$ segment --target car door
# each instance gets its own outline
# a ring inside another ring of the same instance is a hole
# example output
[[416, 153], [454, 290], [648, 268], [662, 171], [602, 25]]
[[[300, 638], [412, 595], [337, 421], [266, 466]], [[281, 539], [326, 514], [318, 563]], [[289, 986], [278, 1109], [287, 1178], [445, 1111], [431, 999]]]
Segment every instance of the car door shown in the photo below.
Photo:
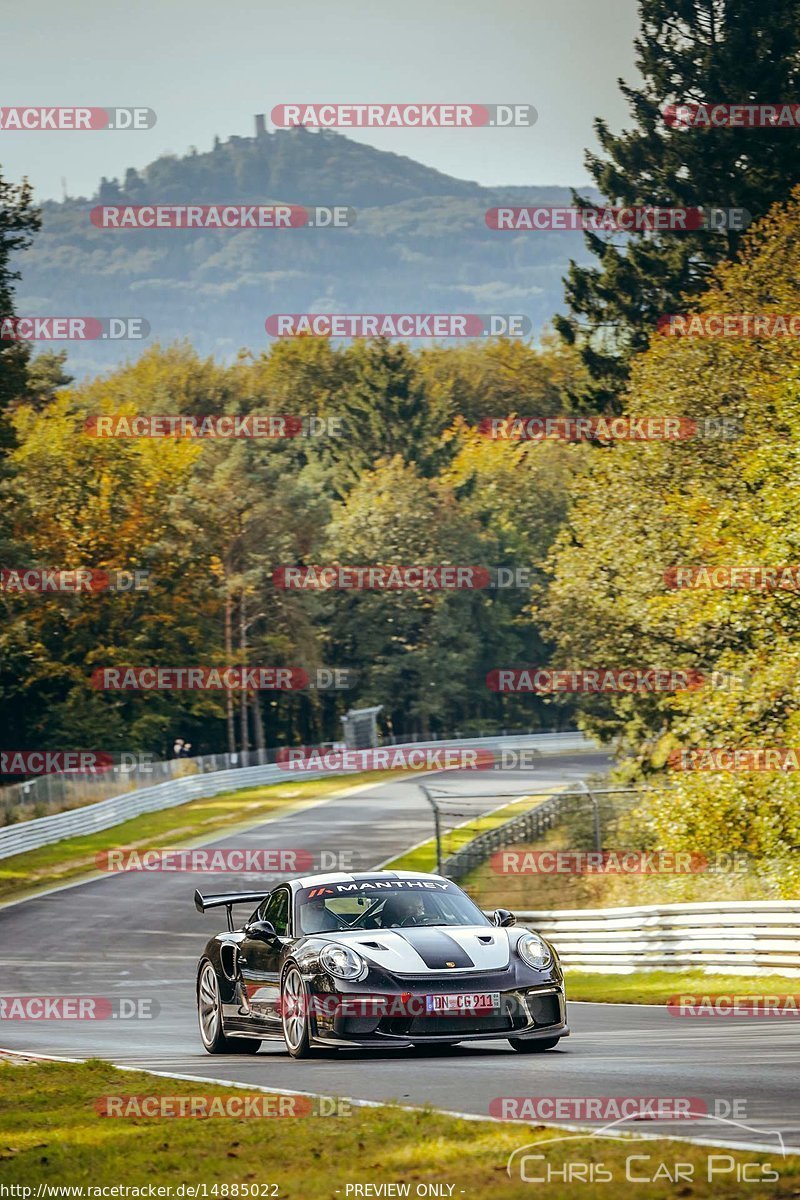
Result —
[[239, 960], [243, 980], [252, 1012], [264, 1021], [272, 1032], [280, 1033], [280, 977], [281, 959], [284, 948], [290, 937], [291, 894], [288, 887], [282, 886], [275, 889], [262, 903], [254, 915], [255, 920], [271, 922], [277, 935], [271, 942], [247, 935], [249, 926], [245, 926], [244, 936], [239, 949]]

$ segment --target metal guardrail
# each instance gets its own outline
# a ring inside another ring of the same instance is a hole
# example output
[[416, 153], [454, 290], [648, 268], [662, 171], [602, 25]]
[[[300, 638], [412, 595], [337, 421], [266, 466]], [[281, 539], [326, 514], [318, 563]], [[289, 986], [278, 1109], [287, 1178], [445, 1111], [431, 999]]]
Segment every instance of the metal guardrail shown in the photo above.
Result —
[[286, 780], [286, 773], [274, 765], [220, 771], [202, 775], [191, 775], [147, 788], [143, 788], [93, 804], [0, 828], [0, 859], [72, 837], [79, 837], [112, 827], [142, 814], [171, 808], [195, 799], [209, 797], [234, 788], [255, 786]]
[[698, 968], [755, 975], [773, 972], [800, 976], [800, 900], [682, 903], [601, 909], [516, 912], [519, 919], [553, 942], [564, 965], [593, 971], [622, 973], [636, 969], [673, 969]]
[[100, 802], [138, 789], [150, 787], [186, 776], [252, 766], [262, 766], [276, 763], [279, 747], [258, 751], [211, 754], [195, 757], [178, 757], [162, 760], [131, 754], [121, 756], [123, 762], [89, 772], [48, 773], [0, 788], [0, 826]]
[[[136, 789], [97, 803], [0, 828], [0, 859], [72, 837], [79, 837], [106, 829], [142, 814], [174, 807], [195, 799], [213, 796], [225, 791], [286, 781], [293, 777], [309, 779], [327, 777], [331, 772], [285, 769], [274, 764], [268, 764], [189, 775], [150, 787]], [[449, 744], [465, 748], [472, 746], [488, 748], [535, 748], [541, 752], [590, 751], [598, 749], [592, 741], [579, 733], [511, 736], [485, 739], [463, 739]], [[440, 740], [424, 743], [408, 743], [409, 748], [437, 748], [443, 744]], [[348, 772], [341, 772], [344, 779]]]
[[[275, 764], [285, 747], [273, 747], [260, 750], [253, 749], [243, 752], [206, 754], [201, 756], [153, 759], [146, 755], [122, 754], [120, 763], [87, 772], [72, 771], [67, 773], [52, 772], [0, 787], [0, 827], [102, 801], [137, 789], [153, 787], [160, 783], [190, 775], [216, 772], [230, 769]], [[447, 742], [460, 744], [466, 740], [457, 733], [433, 739], [400, 736], [382, 740], [383, 744], [402, 747], [410, 745], [429, 746]], [[499, 738], [526, 738], [534, 732], [502, 731], [490, 734], [476, 733], [470, 740], [483, 744]], [[535, 736], [575, 737], [570, 733]], [[332, 748], [336, 743], [325, 742], [321, 748]]]

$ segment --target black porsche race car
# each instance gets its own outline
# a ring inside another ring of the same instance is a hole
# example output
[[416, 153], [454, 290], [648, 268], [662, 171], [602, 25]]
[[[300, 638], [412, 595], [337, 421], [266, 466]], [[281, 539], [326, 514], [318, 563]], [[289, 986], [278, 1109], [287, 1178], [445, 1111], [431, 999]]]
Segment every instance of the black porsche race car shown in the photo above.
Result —
[[[507, 1039], [518, 1052], [551, 1050], [568, 1033], [563, 978], [555, 949], [537, 934], [516, 926], [514, 915], [500, 908], [489, 917], [453, 882], [433, 874], [375, 871], [371, 873], [318, 875], [285, 882], [269, 891], [194, 897], [198, 911], [225, 906], [229, 929], [208, 941], [197, 969], [197, 1000], [201, 1038], [208, 1053], [256, 1053], [263, 1039], [284, 1039], [291, 1057], [304, 1058], [316, 1047], [375, 1047], [457, 1043], [465, 1039]], [[255, 906], [244, 926], [235, 929], [232, 914], [233, 905]]]

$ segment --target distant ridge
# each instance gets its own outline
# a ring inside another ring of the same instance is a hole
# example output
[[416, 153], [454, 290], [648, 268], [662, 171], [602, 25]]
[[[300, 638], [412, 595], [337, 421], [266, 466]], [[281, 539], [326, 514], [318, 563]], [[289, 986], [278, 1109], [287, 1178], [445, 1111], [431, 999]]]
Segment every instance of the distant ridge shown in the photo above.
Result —
[[[149, 342], [69, 343], [69, 362], [74, 373], [93, 374], [140, 352], [146, 344], [188, 338], [200, 352], [228, 359], [242, 347], [260, 351], [270, 346], [263, 320], [272, 312], [518, 312], [529, 316], [537, 333], [563, 303], [561, 280], [570, 257], [587, 260], [581, 236], [564, 233], [503, 234], [486, 228], [485, 209], [501, 204], [570, 204], [569, 188], [553, 186], [490, 188], [449, 176], [404, 156], [376, 149], [333, 131], [267, 130], [258, 123], [256, 136], [216, 138], [210, 151], [161, 156], [139, 172], [130, 167], [122, 180], [103, 178], [94, 196], [43, 204], [44, 226], [32, 249], [18, 260], [22, 275], [17, 304], [19, 313], [144, 316], [153, 330]], [[93, 227], [87, 214], [93, 205], [161, 202], [339, 204], [355, 207], [357, 218], [353, 228], [334, 230], [106, 230]]]

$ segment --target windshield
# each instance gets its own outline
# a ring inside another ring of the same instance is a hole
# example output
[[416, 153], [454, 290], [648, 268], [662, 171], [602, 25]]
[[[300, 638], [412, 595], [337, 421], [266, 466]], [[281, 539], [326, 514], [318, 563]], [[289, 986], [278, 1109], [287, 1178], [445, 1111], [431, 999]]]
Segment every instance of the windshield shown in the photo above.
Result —
[[490, 925], [488, 919], [461, 890], [451, 883], [416, 885], [412, 882], [405, 885], [400, 881], [393, 884], [374, 883], [319, 886], [305, 889], [298, 894], [298, 925], [302, 934], [365, 929], [396, 929], [430, 926]]

